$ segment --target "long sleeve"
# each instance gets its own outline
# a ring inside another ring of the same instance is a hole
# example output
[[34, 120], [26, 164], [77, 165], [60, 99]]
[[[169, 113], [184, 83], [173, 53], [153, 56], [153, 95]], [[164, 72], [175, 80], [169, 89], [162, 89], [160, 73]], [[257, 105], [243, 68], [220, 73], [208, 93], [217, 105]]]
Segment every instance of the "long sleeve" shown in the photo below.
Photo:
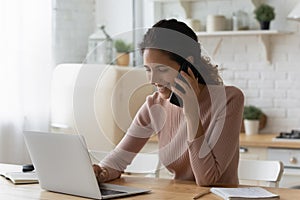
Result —
[[237, 170], [239, 155], [239, 137], [242, 120], [244, 97], [241, 91], [235, 88], [229, 88], [226, 93], [226, 98], [224, 100], [225, 104], [219, 103], [218, 108], [215, 113], [212, 114], [210, 122], [206, 130], [204, 135], [196, 139], [188, 144], [188, 148], [191, 166], [197, 185], [209, 185], [223, 183], [225, 179], [228, 184], [237, 184]]

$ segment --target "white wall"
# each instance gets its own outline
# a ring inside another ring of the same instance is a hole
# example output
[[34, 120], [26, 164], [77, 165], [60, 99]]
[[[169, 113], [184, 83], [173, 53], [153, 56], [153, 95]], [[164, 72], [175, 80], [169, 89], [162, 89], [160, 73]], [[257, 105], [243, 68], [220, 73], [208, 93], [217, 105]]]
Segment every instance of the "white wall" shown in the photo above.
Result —
[[96, 21], [96, 25], [105, 25], [106, 27], [107, 32], [112, 35], [116, 35], [127, 31], [131, 31], [132, 29], [132, 0], [96, 0], [96, 5], [95, 9], [96, 11], [95, 15]]
[[[57, 0], [53, 0], [53, 15], [54, 45], [53, 47], [55, 64], [66, 63], [80, 63], [84, 61], [86, 57], [88, 49], [88, 37], [98, 30], [98, 26], [105, 25], [107, 33], [115, 39], [122, 38], [129, 42], [133, 42], [132, 30], [133, 24], [133, 15], [132, 11], [133, 9], [132, 0]], [[143, 23], [143, 19], [141, 14], [136, 18], [136, 27], [141, 27]], [[138, 14], [143, 12], [141, 4], [141, 1], [136, 1], [137, 8], [136, 10]], [[140, 63], [141, 58], [137, 55], [136, 62]], [[141, 36], [137, 36], [138, 39]]]
[[88, 37], [94, 32], [95, 26], [95, 0], [53, 0], [53, 32], [54, 42], [53, 51], [55, 63], [56, 65], [60, 63], [79, 63], [83, 62], [86, 56], [88, 47]]

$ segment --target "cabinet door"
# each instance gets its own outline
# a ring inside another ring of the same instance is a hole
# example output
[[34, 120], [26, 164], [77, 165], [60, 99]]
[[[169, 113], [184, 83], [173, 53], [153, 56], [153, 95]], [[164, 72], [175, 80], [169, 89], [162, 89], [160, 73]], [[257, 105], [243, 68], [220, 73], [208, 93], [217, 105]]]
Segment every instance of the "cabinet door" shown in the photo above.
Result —
[[244, 159], [259, 160], [263, 160], [267, 159], [267, 148], [263, 147], [241, 147], [240, 152], [240, 159]]

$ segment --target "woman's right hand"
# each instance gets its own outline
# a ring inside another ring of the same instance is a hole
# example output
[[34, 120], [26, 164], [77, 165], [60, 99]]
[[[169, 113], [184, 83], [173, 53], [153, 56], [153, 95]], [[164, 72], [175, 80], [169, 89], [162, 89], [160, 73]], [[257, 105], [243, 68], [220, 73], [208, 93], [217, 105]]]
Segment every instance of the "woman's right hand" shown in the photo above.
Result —
[[105, 170], [105, 168], [95, 164], [93, 164], [93, 169], [98, 182], [101, 183], [105, 182], [106, 181], [107, 181], [108, 176], [108, 172], [106, 168]]

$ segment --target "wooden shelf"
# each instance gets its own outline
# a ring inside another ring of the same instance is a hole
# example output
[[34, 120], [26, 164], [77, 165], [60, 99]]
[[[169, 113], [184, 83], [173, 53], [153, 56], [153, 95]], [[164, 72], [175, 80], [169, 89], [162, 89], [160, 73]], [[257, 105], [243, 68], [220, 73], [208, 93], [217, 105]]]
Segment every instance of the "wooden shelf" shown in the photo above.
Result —
[[279, 35], [288, 34], [292, 32], [287, 32], [275, 30], [244, 30], [242, 31], [225, 31], [207, 32], [196, 32], [196, 34], [198, 37], [207, 36], [207, 37], [214, 36], [245, 36], [268, 35]]
[[[269, 63], [271, 62], [270, 49], [270, 41], [269, 36], [276, 35], [280, 35], [291, 34], [292, 32], [283, 31], [273, 30], [246, 30], [244, 31], [227, 31], [207, 32], [196, 32], [196, 35], [199, 37], [217, 37], [236, 36], [257, 36], [262, 44], [262, 48], [264, 49], [265, 54], [265, 60]], [[221, 44], [222, 40], [220, 40], [219, 44], [217, 46], [218, 48]], [[216, 50], [215, 48], [214, 53]]]

